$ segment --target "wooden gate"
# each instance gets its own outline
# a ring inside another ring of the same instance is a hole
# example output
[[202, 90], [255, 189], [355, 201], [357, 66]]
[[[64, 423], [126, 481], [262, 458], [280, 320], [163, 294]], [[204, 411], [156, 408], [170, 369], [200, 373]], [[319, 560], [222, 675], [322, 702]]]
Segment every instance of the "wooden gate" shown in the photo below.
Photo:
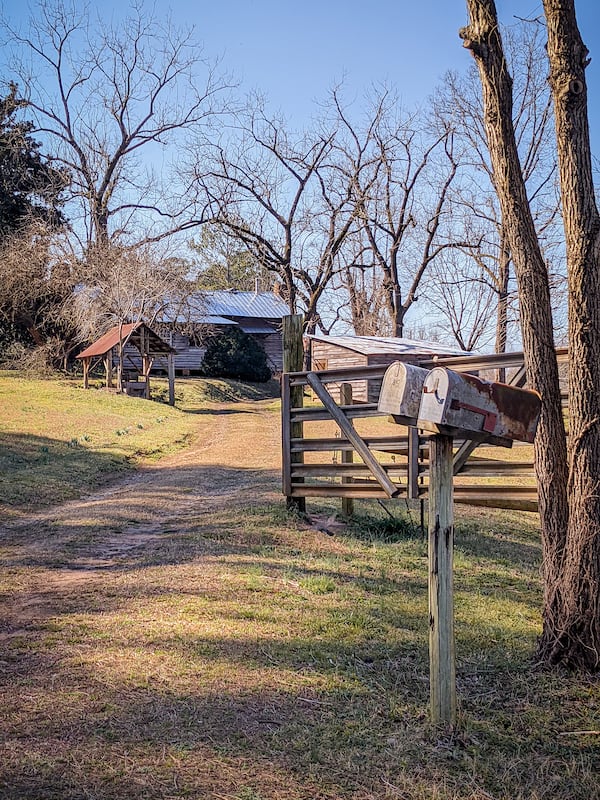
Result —
[[[284, 373], [282, 377], [282, 442], [283, 492], [287, 498], [332, 497], [360, 499], [423, 498], [427, 497], [429, 474], [429, 435], [414, 428], [403, 428], [387, 421], [387, 417], [379, 412], [376, 403], [352, 403], [351, 387], [358, 382], [382, 381], [387, 366], [370, 366], [326, 371]], [[456, 440], [454, 455], [454, 498], [457, 503], [532, 511], [537, 510], [537, 493], [533, 470], [533, 447], [517, 444], [510, 450], [466, 440]], [[445, 357], [419, 360], [418, 365], [423, 367], [444, 366], [454, 370], [480, 373], [502, 369], [512, 372], [508, 382], [519, 387], [525, 384], [525, 375], [522, 352], [498, 355]], [[293, 406], [290, 401], [291, 389], [301, 386], [306, 402]], [[327, 389], [328, 384], [342, 385], [342, 403], [336, 403]], [[557, 350], [559, 361], [566, 364], [567, 350]]]

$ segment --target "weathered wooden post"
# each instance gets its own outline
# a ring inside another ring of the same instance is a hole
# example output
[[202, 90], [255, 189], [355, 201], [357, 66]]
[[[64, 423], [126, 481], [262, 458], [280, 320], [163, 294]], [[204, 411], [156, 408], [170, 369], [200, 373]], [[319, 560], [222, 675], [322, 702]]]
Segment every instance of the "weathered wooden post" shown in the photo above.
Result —
[[[353, 400], [352, 391], [352, 384], [345, 382], [340, 386], [340, 402], [342, 406], [352, 405]], [[347, 517], [353, 516], [354, 511], [354, 499], [345, 496], [342, 500], [342, 514]], [[354, 459], [354, 453], [352, 449], [348, 450], [344, 449], [341, 453], [341, 463], [346, 464], [352, 464]], [[341, 483], [352, 483], [352, 477], [343, 477]]]
[[89, 389], [89, 374], [91, 358], [87, 357], [83, 359], [83, 389]]
[[[303, 315], [290, 315], [283, 318], [283, 373], [297, 372], [302, 371], [304, 355], [303, 338]], [[302, 422], [291, 423], [289, 417], [282, 420], [283, 425], [290, 426], [289, 436], [283, 435], [284, 443], [288, 439], [301, 439], [303, 435], [303, 426]], [[289, 388], [289, 408], [301, 408], [303, 404], [303, 386], [294, 386]], [[289, 510], [294, 509], [301, 513], [306, 513], [306, 500], [302, 497], [286, 496], [286, 504]], [[304, 456], [302, 452], [290, 454], [290, 460], [292, 464], [304, 463]], [[284, 453], [284, 460], [288, 455]], [[282, 383], [282, 392], [284, 387]]]
[[169, 400], [169, 404], [174, 407], [175, 403], [175, 355], [173, 351], [169, 351], [167, 360], [168, 364], [168, 380]]
[[430, 438], [428, 554], [429, 566], [429, 649], [430, 671], [430, 706], [432, 723], [454, 725], [456, 721], [456, 691], [453, 592], [453, 555], [454, 533], [453, 506], [453, 436], [438, 434]]
[[104, 364], [106, 376], [106, 384], [107, 388], [113, 388], [113, 352], [112, 348], [104, 355]]
[[[455, 725], [456, 719], [456, 677], [453, 602], [453, 474], [454, 470], [453, 447], [454, 436], [467, 437], [474, 441], [489, 441], [509, 448], [514, 440], [533, 442], [541, 406], [541, 399], [537, 393], [502, 384], [483, 381], [469, 374], [460, 374], [438, 366], [429, 372], [396, 361], [386, 370], [379, 401], [379, 410], [391, 414], [397, 423], [424, 429], [432, 433], [429, 443], [429, 621], [430, 699], [431, 720], [435, 724]], [[419, 393], [418, 411], [416, 406]]]

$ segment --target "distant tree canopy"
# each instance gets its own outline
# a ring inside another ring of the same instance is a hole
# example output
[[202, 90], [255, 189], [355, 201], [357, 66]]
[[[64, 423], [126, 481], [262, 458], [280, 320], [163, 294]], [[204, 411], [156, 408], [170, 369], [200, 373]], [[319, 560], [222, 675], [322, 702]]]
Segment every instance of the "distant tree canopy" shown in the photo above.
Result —
[[40, 151], [41, 145], [32, 138], [33, 122], [17, 120], [18, 112], [26, 106], [27, 102], [17, 97], [17, 86], [12, 83], [8, 95], [0, 100], [0, 236], [3, 240], [8, 235], [19, 231], [34, 221], [41, 221], [53, 228], [65, 223], [61, 210], [61, 194], [68, 184], [68, 177], [66, 171], [54, 169]]
[[258, 342], [239, 328], [231, 326], [209, 340], [203, 363], [203, 371], [209, 376], [231, 378], [259, 382], [267, 382], [271, 377], [271, 372], [268, 366], [265, 352]]
[[262, 291], [268, 291], [273, 283], [273, 278], [268, 271], [261, 266], [251, 252], [243, 248], [236, 242], [211, 226], [205, 226], [198, 239], [191, 242], [189, 246], [198, 258], [196, 283], [196, 288], [206, 291], [233, 289], [241, 291], [254, 291], [258, 285]]

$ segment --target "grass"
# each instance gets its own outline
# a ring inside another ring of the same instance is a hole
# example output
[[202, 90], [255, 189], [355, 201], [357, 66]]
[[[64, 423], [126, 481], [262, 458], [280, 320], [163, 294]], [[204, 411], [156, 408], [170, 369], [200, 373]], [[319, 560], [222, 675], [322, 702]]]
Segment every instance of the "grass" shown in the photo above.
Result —
[[[240, 384], [232, 381], [195, 379], [176, 383], [176, 407], [96, 390], [83, 391], [80, 381], [57, 379], [40, 381], [5, 371], [0, 373], [0, 507], [10, 514], [14, 509], [47, 505], [76, 497], [111, 480], [127, 469], [150, 464], [185, 447], [193, 434], [198, 435], [198, 422], [189, 415], [206, 410], [208, 403], [264, 398], [272, 395], [273, 385]], [[164, 400], [168, 395], [167, 382], [156, 379], [153, 383], [153, 399]]]
[[[88, 518], [61, 512], [34, 528], [12, 527], [0, 536], [2, 620], [0, 626], [0, 797], [12, 800], [149, 799], [278, 800], [599, 800], [600, 757], [598, 736], [600, 709], [599, 683], [582, 676], [538, 669], [530, 660], [540, 628], [540, 551], [536, 515], [457, 507], [455, 587], [459, 724], [454, 732], [433, 728], [428, 721], [427, 545], [416, 523], [418, 513], [390, 502], [393, 519], [376, 504], [356, 503], [359, 514], [345, 530], [330, 537], [286, 512], [278, 497], [277, 453], [276, 408], [262, 399], [259, 414], [245, 398], [224, 406], [189, 402], [195, 435], [208, 435], [220, 424], [216, 444], [196, 453], [194, 464], [166, 477], [145, 496], [145, 513], [160, 525], [139, 545], [100, 560], [107, 543], [146, 529], [127, 506], [119, 506], [120, 519], [96, 506]], [[337, 509], [333, 502], [309, 503], [310, 511], [328, 519]], [[183, 492], [169, 512], [158, 494], [172, 495]], [[187, 506], [182, 502], [187, 489], [198, 492]], [[210, 494], [217, 486], [226, 499], [220, 502]], [[249, 467], [239, 475], [240, 451]]]

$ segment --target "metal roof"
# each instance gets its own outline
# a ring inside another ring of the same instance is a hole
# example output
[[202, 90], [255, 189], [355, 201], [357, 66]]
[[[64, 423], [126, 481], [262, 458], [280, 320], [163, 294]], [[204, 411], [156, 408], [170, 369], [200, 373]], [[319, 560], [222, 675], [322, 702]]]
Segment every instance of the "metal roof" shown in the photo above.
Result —
[[365, 355], [388, 354], [408, 355], [433, 354], [464, 355], [464, 351], [454, 347], [450, 347], [439, 342], [433, 342], [393, 337], [365, 336], [338, 336], [310, 335], [309, 338], [314, 341], [318, 341], [339, 346]]
[[251, 334], [273, 334], [278, 332], [274, 326], [264, 322], [258, 321], [250, 321], [248, 322], [240, 322], [239, 327], [246, 333]]
[[201, 295], [206, 304], [206, 310], [209, 314], [250, 318], [279, 319], [290, 314], [289, 306], [278, 296], [271, 292], [264, 292], [260, 293], [231, 290], [223, 290], [219, 291], [208, 291], [194, 294]]
[[154, 331], [142, 322], [128, 323], [121, 326], [115, 326], [76, 356], [78, 359], [94, 357], [98, 357], [106, 354], [121, 341], [128, 339], [133, 345], [140, 339], [136, 334], [139, 329], [144, 328], [149, 337], [150, 343], [150, 352], [154, 353], [158, 352], [162, 353], [175, 352], [166, 341], [165, 341]]
[[230, 317], [252, 319], [279, 319], [290, 314], [287, 304], [278, 296], [270, 292], [257, 293], [232, 290], [221, 290], [217, 291], [196, 291], [180, 300], [176, 297], [169, 298], [165, 308], [160, 315], [161, 322], [170, 323], [193, 323], [202, 324], [209, 320], [209, 324], [227, 324], [216, 320]]

